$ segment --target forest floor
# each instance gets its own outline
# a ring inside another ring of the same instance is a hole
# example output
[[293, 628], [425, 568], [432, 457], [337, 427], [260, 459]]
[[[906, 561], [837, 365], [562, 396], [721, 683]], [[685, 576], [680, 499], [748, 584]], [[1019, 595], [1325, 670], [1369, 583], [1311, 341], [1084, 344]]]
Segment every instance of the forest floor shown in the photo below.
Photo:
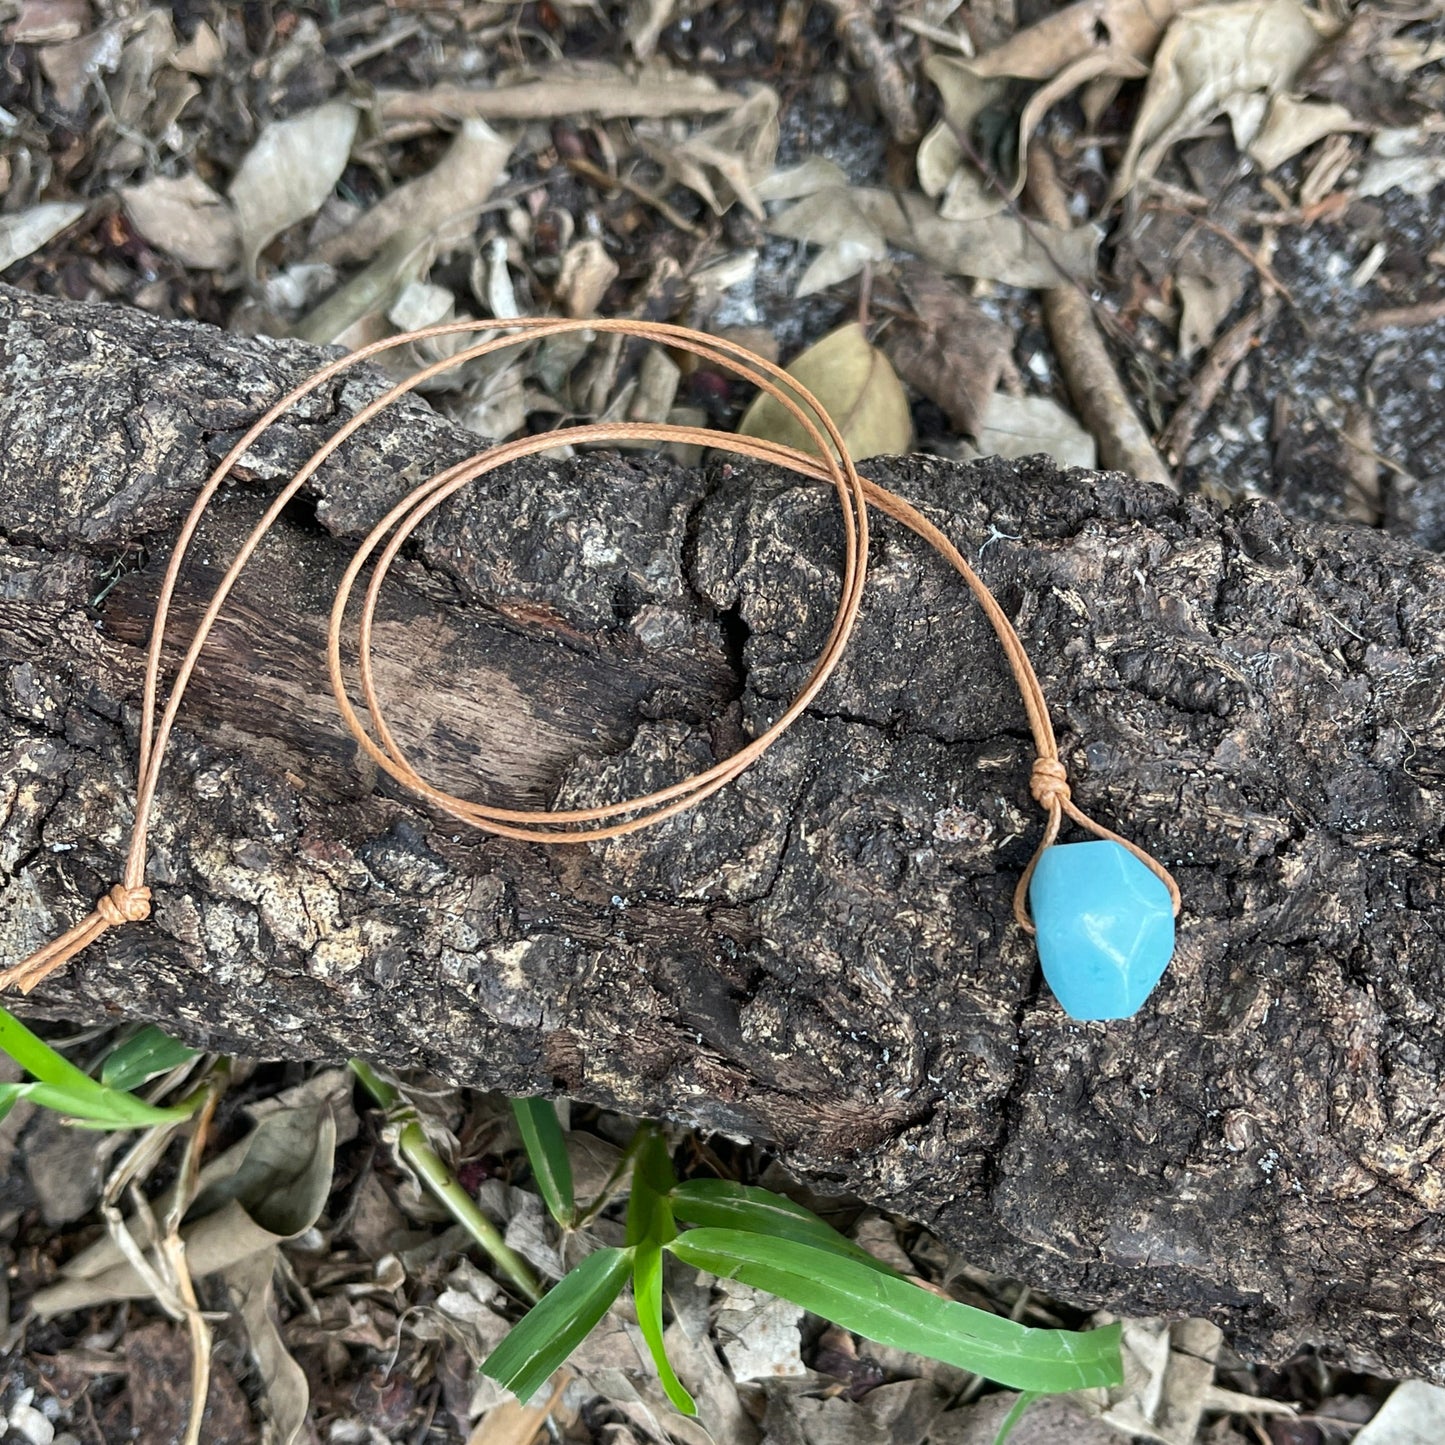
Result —
[[[1298, 0], [1091, 0], [1061, 9], [1050, 0], [684, 0], [144, 5], [143, 0], [0, 0], [0, 280], [22, 289], [342, 347], [460, 316], [603, 315], [678, 322], [727, 336], [783, 363], [848, 327], [822, 399], [861, 421], [848, 436], [860, 456], [910, 448], [951, 456], [1048, 452], [1065, 464], [1120, 466], [1184, 491], [1272, 497], [1287, 509], [1445, 548], [1445, 5], [1304, 7]], [[203, 1439], [516, 1445], [536, 1440], [803, 1445], [965, 1445], [990, 1439], [1011, 1398], [963, 1372], [876, 1346], [750, 1290], [669, 1277], [673, 1321], [690, 1337], [701, 1424], [666, 1403], [624, 1310], [607, 1317], [546, 1409], [518, 1412], [475, 1368], [519, 1311], [393, 1150], [396, 1131], [336, 1067], [236, 1061], [209, 1131], [214, 1156], [270, 1124], [281, 1167], [331, 1150], [324, 1180], [275, 1251], [259, 1317], [197, 1271], [215, 1336]], [[71, 1129], [22, 1102], [0, 1127], [0, 1441], [181, 1441], [193, 1390], [188, 1335], [155, 1301], [92, 1298], [41, 1321], [29, 1303], [108, 1228], [101, 1203], [127, 1141]], [[1168, 1445], [1409, 1445], [1441, 1393], [1404, 1391], [1314, 1347], [1274, 1369], [1240, 1360], [1205, 1326], [1133, 1322], [1130, 1381], [1116, 1396], [1036, 1406], [1012, 1436], [1017, 1445], [1156, 1439]], [[461, 368], [429, 396], [436, 407], [488, 438], [583, 418], [738, 425], [748, 399], [735, 382], [657, 350], [587, 340], [519, 350]], [[1027, 1323], [1085, 1324], [1084, 1315], [948, 1253], [922, 1229], [784, 1180], [764, 1145], [672, 1134], [678, 1166], [786, 1189], [908, 1273]], [[544, 1277], [557, 1275], [566, 1245], [547, 1223], [505, 1100], [403, 1077], [452, 1171]], [[574, 1105], [571, 1141], [580, 1189], [604, 1180], [634, 1122]], [[877, 421], [855, 406], [876, 365], [893, 368], [907, 388], [908, 416]], [[87, 1067], [117, 1042], [94, 1032], [58, 1038]], [[132, 1209], [175, 1177], [170, 1158], [131, 1192]]]

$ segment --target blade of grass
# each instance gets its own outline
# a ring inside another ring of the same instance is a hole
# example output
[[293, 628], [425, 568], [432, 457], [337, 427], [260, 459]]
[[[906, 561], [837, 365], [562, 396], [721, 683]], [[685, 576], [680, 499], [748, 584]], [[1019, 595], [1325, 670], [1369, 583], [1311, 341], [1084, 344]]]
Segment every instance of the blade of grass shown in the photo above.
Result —
[[1000, 1425], [992, 1445], [1003, 1445], [1028, 1408], [1040, 1398], [1039, 1392], [1022, 1392]]
[[897, 1277], [897, 1272], [802, 1206], [772, 1191], [720, 1179], [695, 1179], [679, 1184], [671, 1196], [675, 1218], [697, 1226], [740, 1230], [805, 1243], [850, 1258], [886, 1274]]
[[1085, 1333], [1029, 1328], [931, 1293], [851, 1259], [806, 1244], [726, 1229], [700, 1228], [681, 1235], [667, 1246], [676, 1256], [698, 1268], [769, 1291], [843, 1327], [877, 1341], [938, 1359], [1017, 1389], [1053, 1393], [1121, 1383], [1120, 1325]]
[[0, 1049], [10, 1056], [24, 1071], [40, 1082], [63, 1085], [79, 1089], [98, 1087], [90, 1077], [32, 1032], [12, 1014], [0, 1007]]
[[663, 1263], [661, 1247], [653, 1241], [637, 1245], [633, 1266], [633, 1282], [634, 1300], [640, 1329], [647, 1344], [665, 1392], [675, 1407], [684, 1415], [695, 1416], [697, 1412], [696, 1404], [677, 1376], [666, 1353], [662, 1309], [663, 1287]]
[[196, 1057], [199, 1051], [176, 1040], [154, 1025], [148, 1025], [109, 1055], [102, 1064], [100, 1082], [107, 1087], [124, 1090], [131, 1090], [153, 1078]]
[[165, 1108], [153, 1106], [127, 1092], [108, 1089], [87, 1079], [87, 1087], [82, 1089], [39, 1081], [15, 1086], [18, 1096], [63, 1115], [79, 1127], [106, 1129], [146, 1128], [185, 1120], [195, 1112], [196, 1102]]
[[632, 1264], [632, 1251], [608, 1247], [594, 1252], [560, 1281], [549, 1293], [522, 1318], [481, 1365], [482, 1372], [513, 1392], [526, 1403], [600, 1321], [625, 1284]]
[[554, 1220], [565, 1229], [571, 1229], [577, 1220], [571, 1167], [564, 1134], [554, 1105], [548, 1098], [511, 1098], [511, 1105], [538, 1189]]

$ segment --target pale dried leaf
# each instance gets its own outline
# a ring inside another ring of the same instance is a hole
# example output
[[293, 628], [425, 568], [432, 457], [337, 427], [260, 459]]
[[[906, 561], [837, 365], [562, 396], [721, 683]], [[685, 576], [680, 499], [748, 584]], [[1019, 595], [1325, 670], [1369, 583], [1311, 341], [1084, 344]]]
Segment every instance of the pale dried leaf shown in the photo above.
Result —
[[75, 112], [81, 108], [88, 86], [102, 74], [112, 72], [119, 66], [123, 51], [124, 29], [119, 23], [112, 23], [70, 42], [44, 47], [38, 52], [41, 71], [54, 89], [56, 100], [62, 111]]
[[866, 217], [855, 202], [856, 192], [844, 187], [833, 187], [809, 194], [771, 219], [768, 228], [776, 234], [823, 247], [804, 273], [794, 293], [801, 298], [853, 277], [870, 261], [880, 261], [887, 256], [887, 241], [879, 227]]
[[1242, 294], [1242, 280], [1235, 271], [1225, 270], [1211, 274], [1203, 274], [1193, 269], [1185, 268], [1176, 276], [1176, 289], [1181, 301], [1178, 350], [1179, 360], [1189, 360], [1210, 344], [1222, 323]]
[[84, 33], [91, 20], [90, 0], [21, 0], [17, 13], [5, 28], [4, 39], [7, 44], [46, 44], [72, 40]]
[[222, 44], [215, 31], [206, 21], [202, 20], [188, 43], [176, 51], [169, 63], [175, 68], [198, 76], [210, 76], [216, 74], [220, 69], [224, 53]]
[[252, 1256], [229, 1270], [224, 1278], [244, 1325], [262, 1388], [263, 1407], [275, 1445], [295, 1445], [304, 1438], [309, 1404], [309, 1388], [305, 1374], [284, 1345], [276, 1322], [273, 1282], [278, 1252], [274, 1249]]
[[426, 272], [432, 261], [431, 238], [422, 232], [408, 230], [394, 237], [369, 266], [324, 300], [296, 324], [292, 333], [300, 339], [317, 344], [332, 344], [372, 319], [383, 319], [394, 299], [406, 285]]
[[1445, 154], [1441, 137], [1423, 127], [1379, 131], [1373, 139], [1368, 161], [1356, 187], [1360, 196], [1380, 196], [1395, 188], [1415, 196], [1427, 196], [1445, 179]]
[[800, 1322], [804, 1313], [800, 1307], [733, 1280], [719, 1279], [717, 1285], [720, 1298], [714, 1330], [734, 1380], [742, 1382], [802, 1376], [808, 1372], [801, 1358]]
[[1279, 94], [1272, 97], [1262, 125], [1248, 148], [1249, 153], [1266, 173], [1328, 135], [1357, 129], [1354, 117], [1345, 106], [1332, 102], [1303, 101], [1286, 94]]
[[229, 190], [237, 218], [244, 266], [254, 275], [257, 256], [269, 241], [288, 227], [314, 213], [329, 196], [346, 165], [358, 123], [358, 112], [349, 102], [333, 101], [290, 119], [268, 124], [242, 162]]
[[918, 1445], [935, 1439], [932, 1428], [939, 1418], [947, 1398], [931, 1382], [915, 1379], [886, 1384], [871, 1390], [857, 1403], [841, 1395], [826, 1399], [773, 1394], [765, 1421], [769, 1428], [769, 1441], [793, 1440], [803, 1445]]
[[41, 248], [85, 213], [86, 207], [82, 202], [57, 201], [43, 203], [9, 215], [0, 216], [0, 272]]
[[230, 204], [192, 171], [178, 178], [155, 177], [138, 186], [123, 188], [120, 193], [127, 216], [140, 235], [184, 264], [202, 269], [223, 270], [235, 264], [239, 254], [239, 238], [236, 220]]
[[[912, 439], [911, 416], [905, 391], [883, 353], [870, 345], [861, 326], [855, 322], [830, 333], [795, 359], [786, 371], [813, 394], [832, 418], [854, 460], [908, 452]], [[740, 434], [764, 438], [810, 452], [817, 448], [796, 418], [776, 399], [763, 393], [749, 407], [738, 427]]]
[[820, 156], [811, 156], [796, 165], [775, 170], [755, 185], [755, 194], [765, 202], [797, 200], [824, 190], [847, 187], [848, 175], [837, 163]]
[[556, 285], [556, 295], [569, 317], [582, 318], [594, 316], [608, 288], [619, 273], [618, 265], [607, 252], [601, 239], [589, 238], [570, 247], [563, 258]]
[[942, 219], [927, 198], [918, 194], [859, 188], [849, 193], [855, 208], [892, 244], [915, 253], [945, 273], [977, 277], [1029, 288], [1057, 285], [1061, 278], [1090, 282], [1101, 233], [1092, 224], [1066, 229], [1039, 223], [1027, 224], [1015, 214], [990, 216], [967, 222]]
[[[486, 375], [468, 385], [464, 390], [460, 400], [447, 408], [448, 414], [473, 431], [492, 440], [500, 440], [518, 431], [525, 423], [529, 409], [528, 395], [524, 383], [524, 367], [513, 364]], [[476, 336], [467, 336], [468, 344], [476, 340]]]
[[[1246, 96], [1266, 97], [1288, 91], [1323, 40], [1323, 21], [1296, 0], [1240, 0], [1236, 3], [1199, 6], [1176, 16], [1159, 45], [1152, 72], [1114, 188], [1115, 197], [1126, 195], [1141, 178], [1152, 176], [1170, 147], [1233, 107], [1237, 113]], [[1236, 144], [1246, 146], [1255, 138], [1247, 126], [1235, 124]]]
[[1013, 459], [1044, 453], [1062, 467], [1075, 466], [1092, 470], [1096, 464], [1096, 447], [1093, 436], [1070, 414], [1048, 397], [1017, 397], [997, 391], [990, 400], [980, 425], [976, 441], [979, 454]]
[[658, 131], [638, 131], [638, 140], [645, 152], [665, 170], [671, 180], [697, 192], [715, 213], [723, 214], [736, 200], [760, 220], [763, 216], [762, 203], [755, 186], [773, 171], [779, 137], [777, 93], [768, 87], [758, 86], [729, 116], [677, 142]]
[[368, 260], [400, 230], [415, 228], [438, 233], [438, 252], [445, 251], [448, 241], [471, 235], [477, 213], [490, 197], [511, 152], [511, 142], [503, 139], [483, 119], [466, 120], [450, 147], [430, 172], [400, 186], [369, 209], [350, 226], [314, 249], [316, 258], [336, 265]]
[[1213, 1382], [1215, 1364], [1223, 1333], [1209, 1321], [1198, 1319], [1179, 1320], [1143, 1319], [1124, 1321], [1123, 1341], [1124, 1383], [1104, 1391], [1089, 1392], [1080, 1398], [1084, 1407], [1117, 1430], [1165, 1445], [1194, 1445], [1205, 1405], [1205, 1397]]
[[1398, 1385], [1375, 1416], [1355, 1437], [1355, 1445], [1438, 1445], [1445, 1436], [1445, 1389], [1419, 1380], [1409, 1380]]

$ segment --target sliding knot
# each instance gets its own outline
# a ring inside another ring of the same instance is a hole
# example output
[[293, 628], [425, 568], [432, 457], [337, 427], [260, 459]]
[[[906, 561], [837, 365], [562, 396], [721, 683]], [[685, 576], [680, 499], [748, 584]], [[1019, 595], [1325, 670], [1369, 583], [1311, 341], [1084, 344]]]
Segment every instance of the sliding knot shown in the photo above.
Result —
[[1044, 808], [1051, 808], [1062, 805], [1069, 800], [1071, 793], [1065, 768], [1057, 758], [1040, 757], [1034, 762], [1031, 773], [1030, 790], [1035, 800]]
[[151, 893], [148, 887], [127, 888], [123, 883], [112, 886], [108, 893], [97, 900], [95, 911], [109, 928], [115, 928], [127, 922], [140, 922], [147, 919], [151, 912]]

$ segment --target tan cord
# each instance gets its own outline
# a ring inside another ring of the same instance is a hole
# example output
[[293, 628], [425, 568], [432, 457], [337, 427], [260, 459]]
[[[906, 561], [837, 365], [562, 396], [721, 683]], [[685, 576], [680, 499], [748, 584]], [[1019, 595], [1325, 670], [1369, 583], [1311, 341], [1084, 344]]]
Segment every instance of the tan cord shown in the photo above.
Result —
[[[183, 696], [209, 635], [243, 569], [288, 503], [342, 443], [386, 407], [443, 371], [523, 342], [581, 331], [618, 333], [693, 354], [755, 385], [785, 407], [804, 429], [816, 453], [711, 429], [663, 424], [591, 423], [493, 446], [424, 481], [402, 499], [361, 543], [338, 586], [327, 634], [330, 683], [345, 724], [367, 757], [413, 792], [470, 827], [509, 838], [543, 844], [579, 843], [621, 836], [681, 812], [717, 791], [757, 760], [808, 707], [843, 655], [860, 609], [867, 564], [869, 504], [901, 522], [939, 551], [964, 578], [999, 638], [1023, 700], [1037, 752], [1030, 792], [1048, 814], [1044, 837], [1014, 892], [1014, 916], [1031, 933], [1026, 890], [1042, 851], [1056, 840], [1065, 816], [1097, 836], [1120, 843], [1162, 878], [1179, 913], [1180, 892], [1167, 870], [1139, 847], [1089, 819], [1072, 801], [1042, 690], [1014, 626], [985, 585], [941, 530], [900, 497], [859, 476], [837, 428], [814, 397], [780, 368], [733, 343], [678, 326], [633, 321], [526, 319], [456, 321], [386, 338], [328, 364], [273, 405], [229, 451], [197, 495], [178, 536], [158, 597], [144, 678], [135, 817], [123, 876], [82, 923], [0, 976], [0, 988], [14, 985], [26, 992], [113, 927], [149, 917], [150, 893], [144, 882], [148, 839], [161, 767]], [[718, 449], [780, 466], [834, 487], [844, 522], [845, 546], [839, 604], [827, 639], [802, 689], [778, 718], [738, 752], [689, 778], [643, 796], [580, 810], [517, 810], [492, 807], [445, 793], [420, 777], [385, 720], [372, 669], [371, 646], [377, 600], [389, 568], [407, 539], [432, 511], [460, 489], [508, 462], [555, 448], [563, 440], [581, 443], [632, 441], [675, 442]], [[488, 338], [416, 372], [362, 408], [327, 440], [281, 489], [238, 550], [201, 617], [157, 719], [163, 642], [183, 561], [211, 498], [261, 435], [296, 402], [357, 363], [400, 345], [481, 330]], [[358, 619], [358, 654], [362, 699], [374, 738], [346, 693], [340, 647], [344, 614], [361, 572], [379, 549]]]

